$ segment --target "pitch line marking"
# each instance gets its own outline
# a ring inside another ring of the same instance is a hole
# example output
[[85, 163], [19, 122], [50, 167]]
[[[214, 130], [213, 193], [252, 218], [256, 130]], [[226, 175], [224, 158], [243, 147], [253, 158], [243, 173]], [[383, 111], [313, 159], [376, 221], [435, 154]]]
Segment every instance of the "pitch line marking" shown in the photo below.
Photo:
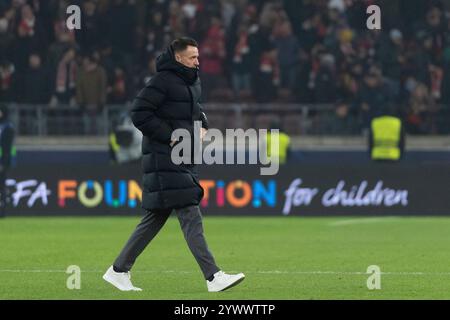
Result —
[[337, 221], [329, 223], [328, 226], [334, 226], [332, 227], [349, 225], [360, 224], [366, 224], [375, 223], [386, 222], [390, 222], [393, 220], [397, 220], [402, 218], [394, 217], [381, 217], [379, 218], [362, 218], [343, 220]]
[[[366, 275], [369, 273], [363, 272], [356, 272], [334, 271], [291, 271], [271, 270], [266, 271], [246, 271], [246, 273], [251, 274], [268, 274], [291, 275], [295, 274], [314, 275]], [[0, 272], [9, 273], [66, 273], [66, 270], [48, 269], [31, 269], [27, 270], [23, 269], [0, 269]], [[434, 276], [450, 276], [450, 272], [381, 272], [381, 275], [404, 275], [408, 276], [411, 275]], [[167, 273], [196, 274], [197, 272], [192, 271], [170, 270], [137, 270], [131, 272], [136, 273], [141, 273], [145, 274], [156, 273]], [[106, 271], [96, 270], [82, 270], [83, 273], [103, 273]], [[239, 271], [228, 271], [231, 273], [236, 273]]]

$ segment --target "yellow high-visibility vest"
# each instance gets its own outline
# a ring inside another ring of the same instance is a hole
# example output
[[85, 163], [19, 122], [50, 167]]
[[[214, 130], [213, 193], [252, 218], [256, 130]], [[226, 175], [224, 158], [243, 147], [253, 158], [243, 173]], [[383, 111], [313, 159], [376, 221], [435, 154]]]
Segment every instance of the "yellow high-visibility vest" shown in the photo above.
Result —
[[398, 118], [390, 116], [381, 116], [383, 117], [378, 117], [372, 120], [371, 124], [371, 128], [373, 137], [373, 147], [371, 151], [371, 158], [374, 160], [396, 160], [400, 159], [401, 151], [399, 146], [401, 137], [401, 122]]
[[278, 147], [274, 147], [275, 153], [271, 154], [272, 149], [271, 148], [272, 139], [271, 137], [272, 135], [269, 130], [269, 132], [267, 132], [267, 154], [268, 158], [273, 157], [272, 159], [279, 159], [278, 163], [282, 164], [286, 163], [287, 156], [287, 152], [290, 144], [290, 138], [286, 133], [280, 132], [277, 134], [275, 133], [273, 134], [274, 138], [274, 142], [276, 143], [276, 139], [278, 136]]
[[111, 148], [114, 151], [112, 152], [117, 152], [120, 148], [120, 147], [117, 142], [116, 135], [113, 133], [112, 132], [109, 136], [109, 141]]

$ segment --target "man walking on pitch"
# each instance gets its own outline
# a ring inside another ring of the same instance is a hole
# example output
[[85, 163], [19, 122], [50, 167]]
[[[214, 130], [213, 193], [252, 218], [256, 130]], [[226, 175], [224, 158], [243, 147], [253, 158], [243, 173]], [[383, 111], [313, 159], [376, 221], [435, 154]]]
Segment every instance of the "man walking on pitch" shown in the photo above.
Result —
[[198, 44], [195, 40], [188, 38], [178, 38], [157, 59], [157, 73], [139, 93], [133, 103], [132, 116], [133, 123], [143, 134], [142, 150], [143, 154], [142, 166], [144, 172], [142, 206], [147, 212], [112, 265], [102, 278], [122, 291], [141, 291], [133, 286], [130, 279], [130, 271], [136, 259], [164, 225], [173, 210], [176, 212], [185, 238], [190, 249], [201, 269], [206, 280], [208, 291], [213, 292], [223, 291], [241, 282], [245, 278], [244, 274], [230, 275], [225, 273], [217, 266], [204, 238], [201, 214], [199, 204], [204, 192], [199, 182], [195, 165], [175, 165], [171, 159], [171, 151], [177, 141], [171, 140], [172, 132], [177, 129], [187, 129], [191, 134], [191, 139], [194, 139], [194, 121], [202, 121], [201, 138], [205, 135], [208, 128], [207, 120], [199, 102], [201, 94], [200, 80], [198, 76], [199, 64]]

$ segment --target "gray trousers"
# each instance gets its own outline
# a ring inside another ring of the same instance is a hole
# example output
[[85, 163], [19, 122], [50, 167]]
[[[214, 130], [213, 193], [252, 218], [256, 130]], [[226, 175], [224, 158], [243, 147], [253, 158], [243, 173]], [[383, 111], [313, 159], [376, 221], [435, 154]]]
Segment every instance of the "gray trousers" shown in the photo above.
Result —
[[[200, 267], [206, 279], [210, 278], [213, 274], [220, 270], [217, 266], [213, 257], [208, 248], [203, 232], [202, 217], [199, 206], [190, 206], [180, 209], [174, 209], [178, 217], [179, 222], [188, 246]], [[114, 266], [121, 270], [130, 271], [137, 258], [161, 229], [171, 214], [172, 208], [166, 210], [148, 211], [133, 233], [115, 261]]]

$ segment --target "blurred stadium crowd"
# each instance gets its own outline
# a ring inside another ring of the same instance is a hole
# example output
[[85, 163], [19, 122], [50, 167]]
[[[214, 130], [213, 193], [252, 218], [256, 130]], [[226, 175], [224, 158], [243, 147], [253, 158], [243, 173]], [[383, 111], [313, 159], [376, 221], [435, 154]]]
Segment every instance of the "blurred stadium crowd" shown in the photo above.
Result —
[[[395, 107], [403, 114], [408, 133], [427, 134], [449, 134], [450, 84], [450, 0], [276, 0], [272, 1], [238, 0], [88, 0], [81, 1], [49, 0], [0, 0], [0, 102], [14, 102], [28, 104], [47, 104], [55, 108], [62, 103], [95, 115], [107, 104], [126, 104], [155, 72], [154, 59], [176, 36], [187, 35], [197, 39], [200, 45], [200, 65], [205, 101], [274, 103], [274, 107], [282, 103], [333, 104], [337, 118], [344, 122], [351, 117], [359, 117], [366, 128], [371, 118], [383, 107]], [[67, 6], [77, 3], [82, 9], [81, 30], [66, 30]], [[368, 30], [366, 7], [377, 3], [382, 9], [382, 30]]]

